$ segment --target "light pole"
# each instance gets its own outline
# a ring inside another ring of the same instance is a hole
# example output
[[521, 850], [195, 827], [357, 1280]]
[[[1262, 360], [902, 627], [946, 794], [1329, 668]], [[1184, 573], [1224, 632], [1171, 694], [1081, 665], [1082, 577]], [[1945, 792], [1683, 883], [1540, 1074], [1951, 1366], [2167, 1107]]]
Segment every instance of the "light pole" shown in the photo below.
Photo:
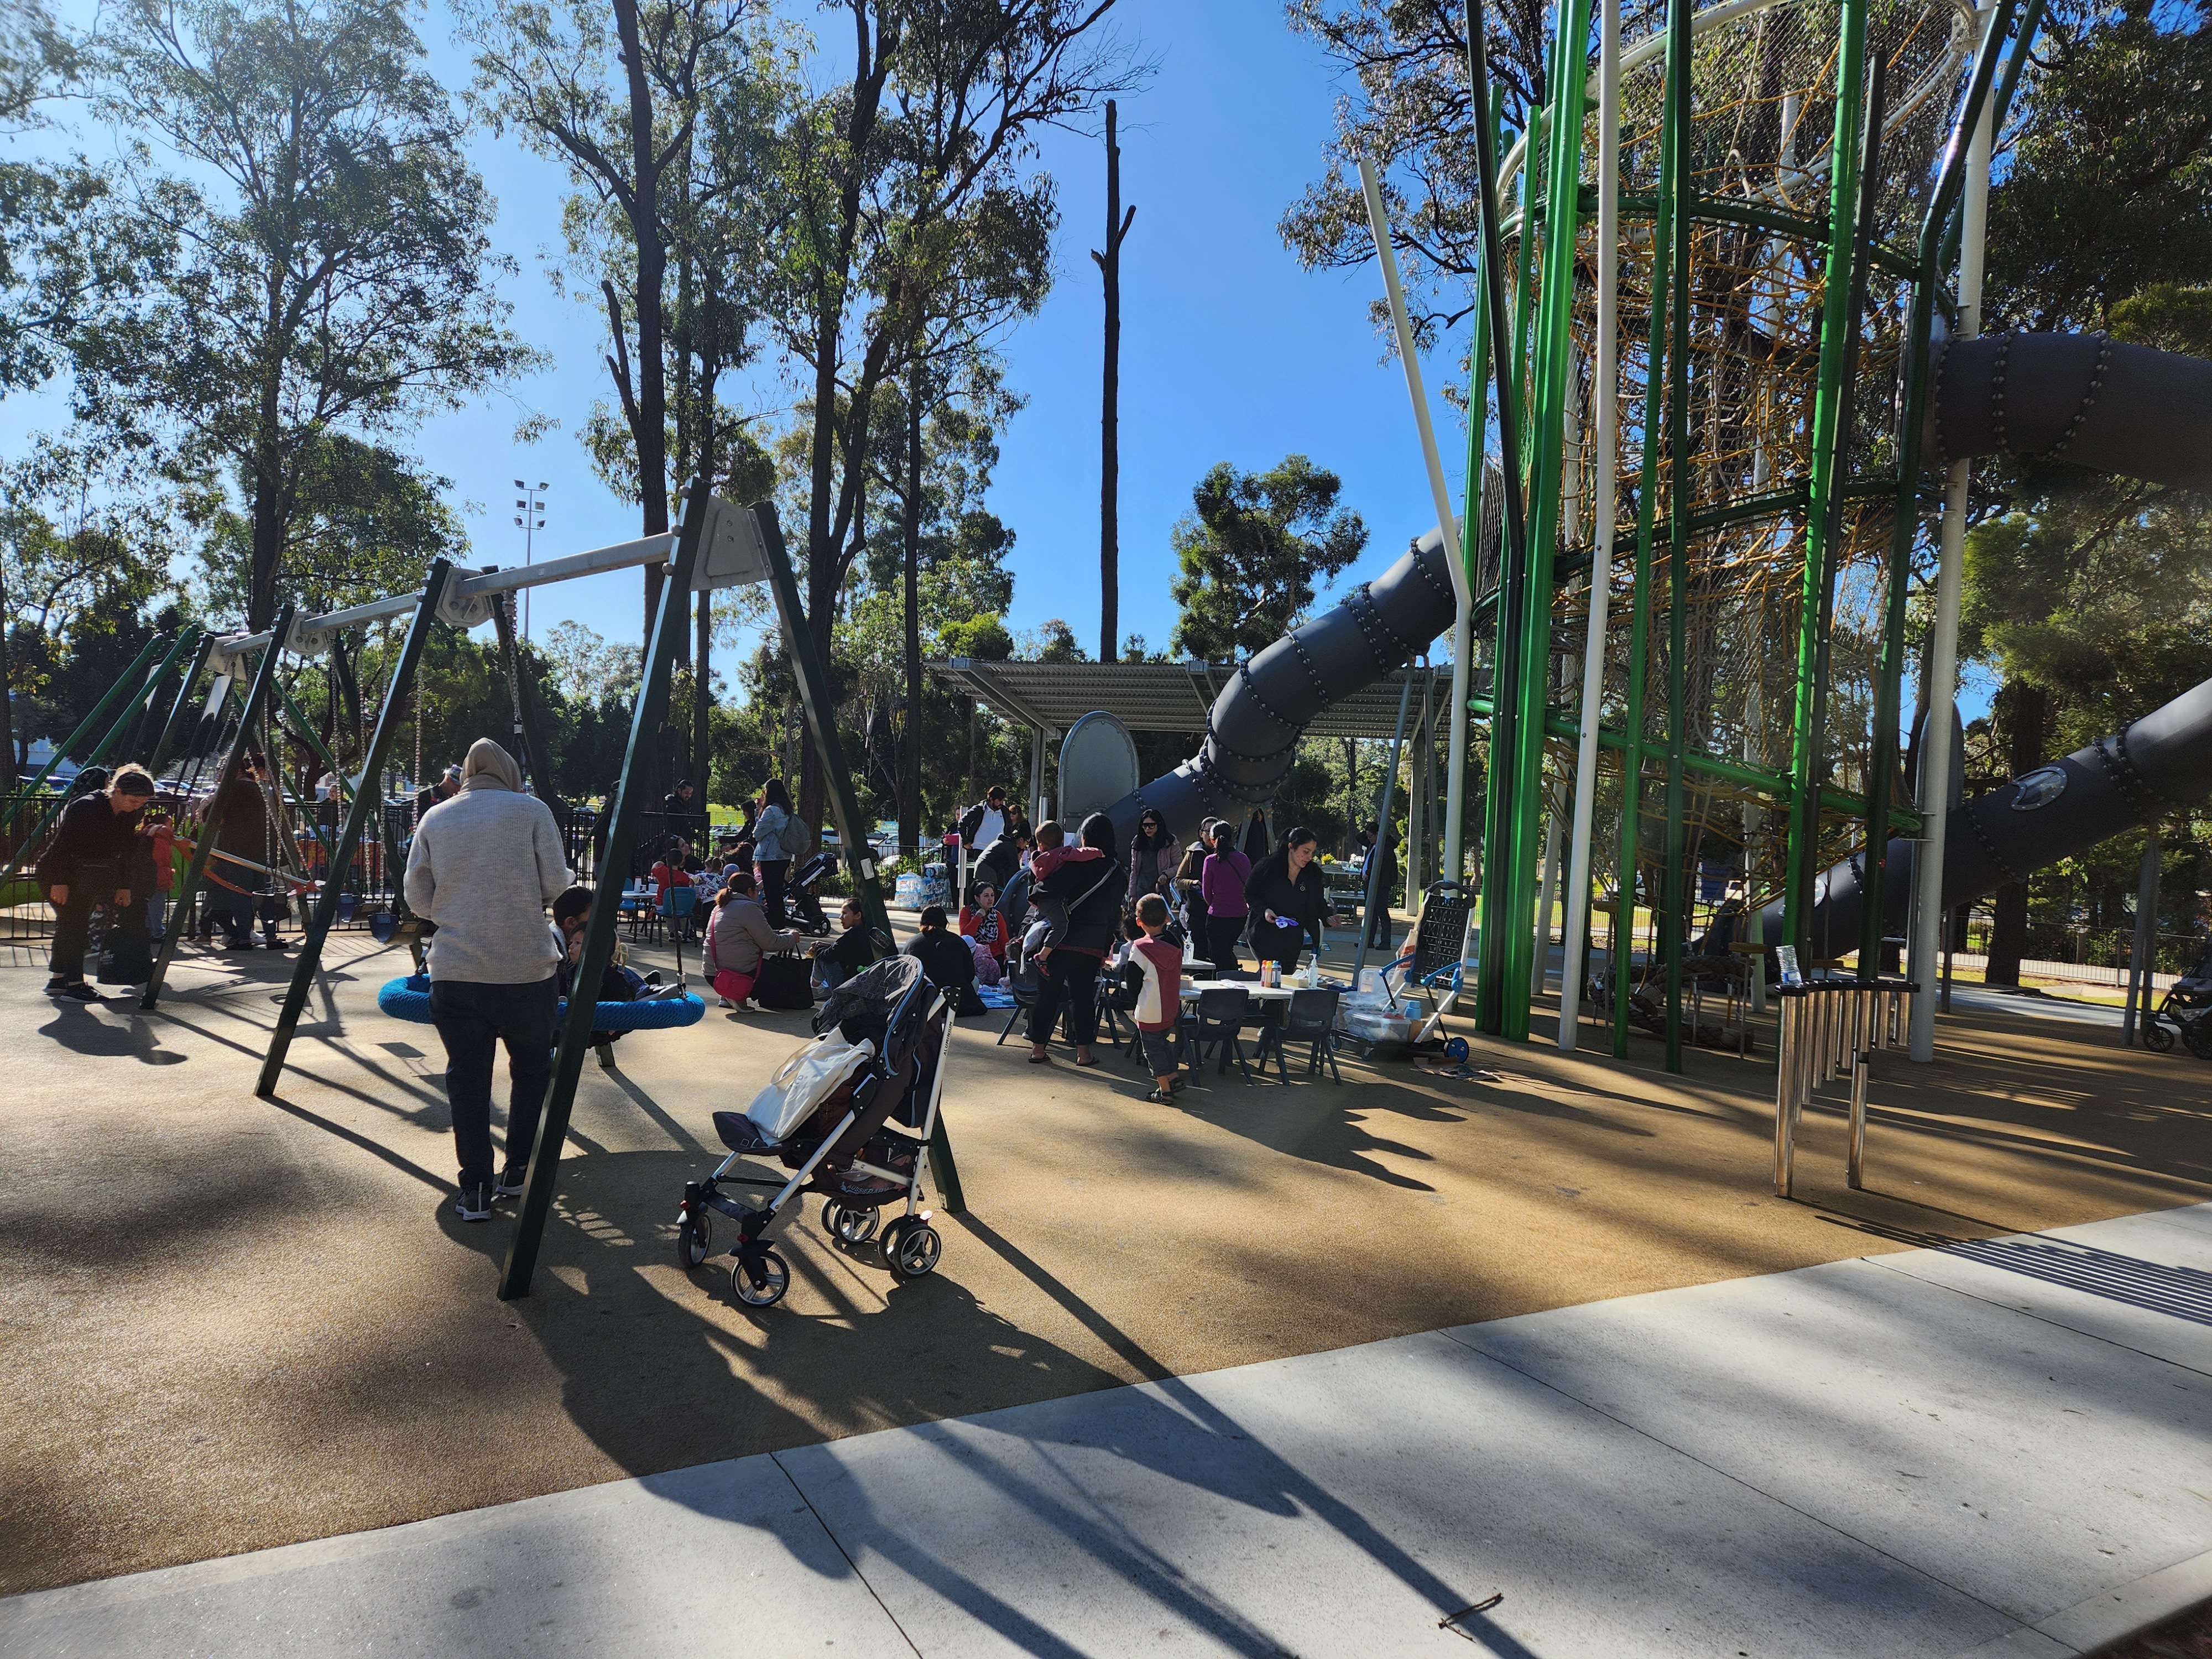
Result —
[[[546, 504], [541, 495], [549, 486], [542, 480], [532, 489], [521, 479], [514, 480], [514, 489], [526, 493], [514, 502], [518, 512], [514, 520], [514, 524], [525, 530], [526, 552], [526, 568], [532, 564], [534, 530], [545, 527], [545, 520], [538, 515], [545, 511]], [[522, 635], [526, 641], [530, 636], [530, 589], [524, 590]]]

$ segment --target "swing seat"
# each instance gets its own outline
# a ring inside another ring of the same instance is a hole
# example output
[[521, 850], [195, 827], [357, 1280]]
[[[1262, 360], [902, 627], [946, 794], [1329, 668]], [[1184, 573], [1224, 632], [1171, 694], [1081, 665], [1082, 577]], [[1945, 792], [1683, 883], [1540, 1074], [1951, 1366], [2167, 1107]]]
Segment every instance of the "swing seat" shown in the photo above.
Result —
[[379, 945], [388, 945], [395, 933], [399, 919], [394, 912], [387, 909], [378, 912], [369, 919], [369, 927], [372, 936]]
[[[593, 1030], [617, 1032], [685, 1027], [701, 1023], [706, 1012], [701, 998], [688, 994], [684, 996], [597, 1003]], [[392, 979], [380, 988], [377, 998], [380, 1011], [390, 1017], [418, 1024], [432, 1024], [428, 976], [418, 975]], [[568, 1005], [564, 999], [556, 1009], [556, 1025], [566, 1018]]]

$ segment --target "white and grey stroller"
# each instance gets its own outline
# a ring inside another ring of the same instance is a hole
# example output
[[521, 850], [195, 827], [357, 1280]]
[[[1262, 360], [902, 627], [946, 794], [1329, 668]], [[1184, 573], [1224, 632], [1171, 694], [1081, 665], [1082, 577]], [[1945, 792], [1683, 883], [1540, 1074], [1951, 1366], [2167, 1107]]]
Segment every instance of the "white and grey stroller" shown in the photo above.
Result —
[[[850, 1246], [864, 1243], [877, 1233], [882, 1208], [902, 1202], [905, 1211], [882, 1228], [881, 1252], [895, 1279], [918, 1279], [935, 1269], [942, 1248], [926, 1206], [926, 1153], [938, 1111], [951, 1000], [925, 977], [919, 961], [902, 955], [876, 964], [842, 983], [814, 1014], [815, 1039], [791, 1055], [744, 1112], [715, 1111], [714, 1127], [731, 1154], [704, 1180], [687, 1182], [678, 1217], [678, 1252], [686, 1268], [696, 1268], [711, 1255], [714, 1212], [736, 1222], [732, 1287], [741, 1303], [763, 1309], [781, 1300], [789, 1285], [789, 1264], [770, 1246], [805, 1192], [820, 1192], [823, 1229]], [[787, 1178], [731, 1173], [740, 1163], [775, 1160], [794, 1172]]]

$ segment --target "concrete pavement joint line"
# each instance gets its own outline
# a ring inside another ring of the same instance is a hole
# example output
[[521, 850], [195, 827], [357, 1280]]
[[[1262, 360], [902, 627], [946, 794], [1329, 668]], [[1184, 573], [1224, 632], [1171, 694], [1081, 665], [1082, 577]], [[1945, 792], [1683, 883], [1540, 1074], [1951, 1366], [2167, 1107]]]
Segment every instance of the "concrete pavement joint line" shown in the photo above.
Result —
[[833, 1546], [847, 1562], [856, 1578], [866, 1589], [917, 1659], [921, 1659], [921, 1650], [914, 1640], [832, 1528], [814, 1504], [812, 1499], [783, 1463], [779, 1453], [770, 1452], [769, 1457]]
[[2212, 1551], [2208, 1551], [2090, 1597], [2034, 1625], [2035, 1632], [2087, 1654], [2134, 1637], [2212, 1597]]
[[1852, 1542], [1905, 1571], [1942, 1586], [2002, 1620], [2014, 1617], [1979, 1595], [1837, 1523], [1711, 1462], [1698, 1455], [1620, 1417], [1498, 1354], [1492, 1353], [1445, 1330], [1438, 1333], [1480, 1357], [1512, 1371], [1698, 1467], [1797, 1515], [1812, 1524]]
[[1939, 1284], [1892, 1264], [1891, 1257], [1858, 1257], [1857, 1260], [1933, 1288], [1945, 1290], [2010, 1314], [2027, 1318], [2095, 1340], [2148, 1360], [2212, 1377], [2212, 1369], [2193, 1364], [2127, 1344], [2106, 1334], [2056, 1319], [2033, 1309], [2010, 1304], [1953, 1285]]

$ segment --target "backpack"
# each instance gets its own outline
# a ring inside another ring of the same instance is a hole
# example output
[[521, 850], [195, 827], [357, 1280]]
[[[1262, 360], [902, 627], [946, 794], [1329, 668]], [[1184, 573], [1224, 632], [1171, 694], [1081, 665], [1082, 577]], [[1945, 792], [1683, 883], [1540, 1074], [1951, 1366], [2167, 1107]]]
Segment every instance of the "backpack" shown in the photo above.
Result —
[[795, 954], [784, 953], [763, 956], [755, 979], [751, 999], [762, 1007], [784, 1011], [812, 1009], [814, 1000], [807, 958]]

